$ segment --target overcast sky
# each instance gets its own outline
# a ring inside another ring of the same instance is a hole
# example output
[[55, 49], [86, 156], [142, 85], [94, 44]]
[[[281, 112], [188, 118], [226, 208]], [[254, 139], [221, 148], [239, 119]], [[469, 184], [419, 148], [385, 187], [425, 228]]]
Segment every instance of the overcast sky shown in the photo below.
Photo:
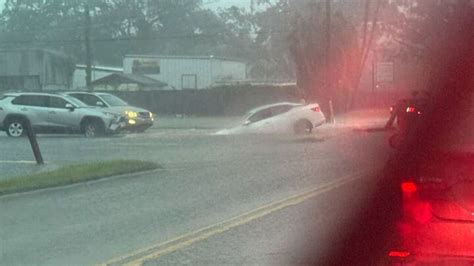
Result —
[[212, 9], [222, 8], [226, 8], [235, 5], [235, 6], [249, 8], [251, 0], [204, 0], [203, 2], [205, 6], [207, 6]]

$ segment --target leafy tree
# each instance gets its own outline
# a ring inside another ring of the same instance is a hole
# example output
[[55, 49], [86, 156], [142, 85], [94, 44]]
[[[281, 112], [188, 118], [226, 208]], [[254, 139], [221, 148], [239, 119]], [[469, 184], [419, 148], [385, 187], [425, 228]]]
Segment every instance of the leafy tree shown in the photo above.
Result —
[[209, 10], [201, 8], [201, 1], [191, 0], [159, 0], [155, 1], [139, 0], [89, 0], [77, 1], [55, 0], [35, 0], [29, 1], [7, 0], [0, 22], [2, 45], [9, 47], [41, 47], [61, 50], [69, 54], [75, 55], [79, 62], [84, 62], [84, 38], [85, 24], [84, 5], [87, 3], [91, 11], [91, 36], [94, 58], [97, 63], [117, 65], [121, 64], [122, 56], [129, 53], [182, 54], [200, 54], [231, 55], [242, 56], [240, 49], [248, 39], [243, 38], [242, 34], [235, 32], [216, 14]]
[[433, 66], [433, 60], [438, 60], [439, 57], [432, 55], [446, 54], [450, 54], [454, 46], [463, 44], [453, 42], [458, 35], [458, 31], [451, 30], [456, 27], [464, 28], [463, 24], [465, 16], [473, 12], [473, 5], [468, 1], [464, 0], [442, 1], [422, 1], [418, 0], [408, 1], [398, 0], [391, 3], [394, 19], [388, 21], [384, 21], [384, 34], [386, 57], [401, 58], [405, 60], [413, 59], [425, 65], [426, 67]]
[[268, 7], [255, 13], [255, 24], [256, 32], [255, 45], [259, 55], [255, 63], [254, 70], [262, 77], [272, 80], [295, 80], [295, 75], [294, 67], [289, 48], [289, 42], [287, 37], [291, 29], [291, 23], [292, 13], [289, 5], [289, 1], [279, 1], [275, 3], [268, 1], [260, 1], [255, 3]]
[[396, 0], [388, 3], [385, 7], [380, 23], [380, 37], [377, 41], [378, 54], [386, 60], [396, 61], [416, 71], [416, 74], [400, 77], [406, 80], [417, 80], [410, 82], [418, 89], [430, 90], [437, 87], [438, 80], [442, 78], [444, 67], [456, 51], [463, 51], [467, 42], [459, 41], [460, 36], [465, 35], [459, 33], [467, 28], [470, 22], [466, 22], [466, 17], [472, 16], [473, 8], [471, 1], [459, 0], [448, 1]]
[[[330, 24], [328, 28], [327, 2], [310, 2], [302, 8], [297, 9], [292, 33], [289, 36], [291, 53], [296, 65], [298, 86], [304, 90], [307, 98], [319, 101], [326, 110], [328, 101], [332, 100], [336, 102], [335, 106], [347, 106], [351, 90], [355, 81], [358, 77], [361, 56], [360, 49], [360, 39], [354, 19], [348, 20], [343, 8], [336, 6], [330, 13]], [[330, 45], [328, 50], [328, 36]], [[331, 30], [328, 35], [327, 29]]]
[[[85, 25], [84, 2], [80, 1], [48, 0], [33, 0], [29, 1], [11, 0], [7, 0], [2, 15], [1, 23], [2, 35], [2, 45], [6, 47], [28, 47], [47, 48], [60, 50], [68, 54], [74, 55], [78, 58], [84, 58], [84, 49], [83, 44]], [[88, 1], [93, 17], [100, 17], [110, 7], [104, 1], [94, 0]], [[93, 29], [108, 26], [95, 24], [92, 31], [97, 34], [91, 38], [99, 38], [98, 32]], [[100, 38], [108, 37], [111, 35], [100, 36]]]

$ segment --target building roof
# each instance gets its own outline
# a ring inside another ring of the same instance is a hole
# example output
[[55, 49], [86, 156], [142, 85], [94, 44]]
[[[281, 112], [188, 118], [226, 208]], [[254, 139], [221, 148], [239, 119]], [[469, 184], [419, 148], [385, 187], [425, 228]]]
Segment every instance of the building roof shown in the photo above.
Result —
[[44, 53], [60, 57], [71, 58], [71, 57], [62, 52], [50, 49], [32, 48], [2, 48], [1, 50], [0, 48], [0, 53], [4, 53], [23, 52], [31, 52]]
[[144, 55], [134, 54], [130, 54], [132, 55], [126, 55], [123, 57], [128, 58], [126, 57], [136, 58], [146, 58], [167, 59], [199, 59], [208, 60], [212, 59], [224, 61], [231, 61], [243, 63], [248, 63], [244, 60], [234, 58], [222, 57], [210, 55], [199, 55], [201, 56], [193, 55], [160, 55], [152, 54]]
[[123, 84], [137, 84], [142, 86], [151, 87], [165, 87], [169, 85], [163, 82], [143, 75], [117, 73], [113, 73], [106, 76], [93, 81], [91, 85], [108, 85], [117, 86]]
[[[118, 72], [123, 72], [123, 68], [121, 67], [102, 66], [101, 66], [91, 65], [92, 70], [97, 71], [101, 71]], [[86, 65], [80, 64], [76, 64], [76, 69], [86, 69]]]

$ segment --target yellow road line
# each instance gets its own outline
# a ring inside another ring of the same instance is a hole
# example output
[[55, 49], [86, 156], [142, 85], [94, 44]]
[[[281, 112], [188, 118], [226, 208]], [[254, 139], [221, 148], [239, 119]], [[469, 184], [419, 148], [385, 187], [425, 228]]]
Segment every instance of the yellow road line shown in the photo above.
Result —
[[135, 251], [127, 255], [115, 258], [98, 265], [142, 265], [147, 261], [152, 260], [184, 248], [213, 236], [227, 231], [233, 228], [240, 226], [277, 211], [303, 202], [309, 199], [334, 189], [357, 179], [361, 177], [352, 175], [350, 178], [342, 178], [319, 187], [294, 195], [282, 200], [276, 201], [232, 218], [177, 237], [164, 242]]

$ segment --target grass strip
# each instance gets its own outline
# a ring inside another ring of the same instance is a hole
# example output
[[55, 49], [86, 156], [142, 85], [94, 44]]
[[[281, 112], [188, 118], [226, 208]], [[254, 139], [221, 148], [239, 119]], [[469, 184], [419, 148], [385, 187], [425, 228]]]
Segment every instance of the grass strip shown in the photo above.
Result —
[[29, 191], [45, 188], [60, 186], [95, 180], [102, 178], [145, 171], [161, 168], [157, 163], [137, 160], [115, 160], [111, 161], [87, 163], [62, 167], [53, 171], [29, 175], [15, 177], [5, 180], [0, 180], [0, 195]]

